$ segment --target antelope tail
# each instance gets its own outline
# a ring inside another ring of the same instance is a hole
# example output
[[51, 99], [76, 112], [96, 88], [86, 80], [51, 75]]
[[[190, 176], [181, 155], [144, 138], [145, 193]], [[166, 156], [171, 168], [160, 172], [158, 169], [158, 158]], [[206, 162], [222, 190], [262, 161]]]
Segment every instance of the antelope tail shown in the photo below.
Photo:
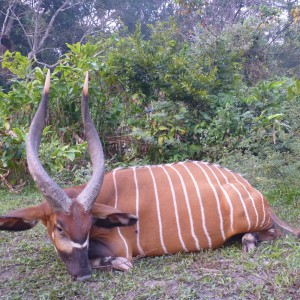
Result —
[[300, 228], [295, 228], [290, 226], [279, 218], [270, 208], [270, 214], [274, 224], [279, 227], [283, 229], [283, 230], [296, 236], [300, 238]]

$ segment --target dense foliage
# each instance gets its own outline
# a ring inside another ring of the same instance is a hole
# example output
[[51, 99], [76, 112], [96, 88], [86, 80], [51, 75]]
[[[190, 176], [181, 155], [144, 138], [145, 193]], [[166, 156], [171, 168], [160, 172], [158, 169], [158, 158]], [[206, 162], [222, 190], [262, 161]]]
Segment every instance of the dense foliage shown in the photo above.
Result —
[[[90, 105], [93, 118], [104, 146], [108, 169], [118, 165], [157, 163], [190, 159], [220, 161], [233, 166], [271, 157], [280, 165], [284, 165], [287, 158], [295, 163], [294, 168], [298, 169], [299, 137], [300, 132], [297, 119], [299, 115], [300, 83], [295, 66], [284, 66], [284, 58], [280, 56], [284, 46], [293, 49], [291, 35], [299, 29], [298, 15], [294, 8], [293, 23], [283, 38], [287, 44], [273, 42], [267, 49], [267, 38], [263, 35], [268, 32], [270, 39], [272, 30], [282, 22], [276, 10], [261, 8], [261, 14], [256, 13], [221, 30], [221, 26], [214, 28], [217, 34], [211, 32], [207, 25], [214, 20], [206, 19], [207, 24], [187, 33], [186, 28], [188, 19], [182, 21], [187, 12], [182, 12], [181, 17], [149, 26], [145, 37], [144, 24], [138, 23], [134, 32], [123, 27], [112, 33], [101, 33], [91, 36], [87, 43], [65, 44], [68, 50], [51, 69], [50, 105], [39, 157], [51, 173], [65, 175], [64, 180], [80, 180], [90, 173], [89, 168], [81, 168], [87, 159], [84, 136], [81, 123], [80, 102], [84, 73], [90, 71]], [[40, 100], [47, 67], [40, 66], [34, 58], [30, 59], [17, 52], [6, 51], [2, 58], [2, 69], [9, 71], [10, 75], [0, 91], [0, 171], [2, 182], [9, 186], [22, 183], [28, 178], [25, 150], [25, 143], [30, 121]], [[198, 16], [204, 19], [203, 9], [212, 9], [200, 3]], [[188, 8], [197, 3], [178, 1], [182, 8]], [[277, 54], [278, 60], [273, 64], [268, 56], [272, 52]], [[196, 18], [196, 10], [188, 16]], [[259, 19], [261, 28], [256, 26]], [[260, 52], [264, 46], [266, 53]], [[218, 22], [224, 22], [215, 16]]]

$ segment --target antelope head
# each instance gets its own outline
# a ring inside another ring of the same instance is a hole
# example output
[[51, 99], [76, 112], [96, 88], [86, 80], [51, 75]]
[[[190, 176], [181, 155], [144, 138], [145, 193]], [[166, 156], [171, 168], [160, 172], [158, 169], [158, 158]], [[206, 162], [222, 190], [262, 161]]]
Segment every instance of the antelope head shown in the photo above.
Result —
[[91, 118], [88, 107], [88, 73], [86, 74], [82, 98], [81, 108], [84, 127], [93, 168], [93, 176], [84, 188], [74, 187], [71, 194], [60, 188], [50, 177], [44, 169], [38, 157], [38, 152], [44, 126], [49, 95], [50, 85], [50, 73], [48, 70], [41, 102], [30, 126], [26, 147], [28, 168], [36, 184], [41, 192], [44, 196], [46, 201], [37, 206], [25, 208], [13, 211], [4, 216], [0, 217], [0, 230], [20, 231], [29, 229], [35, 226], [40, 219], [47, 228], [48, 234], [60, 257], [65, 264], [70, 274], [74, 279], [81, 280], [85, 280], [91, 276], [91, 268], [88, 257], [89, 235], [92, 226], [105, 227], [110, 227], [125, 226], [134, 224], [137, 220], [134, 216], [124, 213], [102, 204], [98, 204], [96, 209], [94, 203], [100, 191], [102, 185], [105, 170], [103, 149], [98, 135]]

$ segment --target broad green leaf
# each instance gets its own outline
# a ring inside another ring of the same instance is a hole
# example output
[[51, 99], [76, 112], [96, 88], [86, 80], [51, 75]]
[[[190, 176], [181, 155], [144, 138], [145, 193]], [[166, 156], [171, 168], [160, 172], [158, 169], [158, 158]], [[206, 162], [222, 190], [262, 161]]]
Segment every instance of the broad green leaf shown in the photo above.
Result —
[[69, 160], [73, 161], [75, 158], [75, 153], [73, 152], [65, 152], [65, 158], [66, 156]]
[[270, 83], [268, 87], [270, 89], [281, 86], [286, 82], [283, 81], [274, 81]]
[[17, 136], [19, 141], [24, 140], [24, 134], [21, 129], [17, 128], [14, 128], [13, 131]]
[[292, 100], [294, 95], [293, 87], [291, 86], [290, 85], [287, 89], [287, 98], [288, 100]]
[[300, 95], [300, 80], [295, 80], [295, 93], [296, 95]]
[[164, 130], [168, 130], [168, 128], [164, 126], [158, 126], [158, 129], [163, 131]]
[[277, 114], [271, 115], [267, 117], [267, 120], [270, 120], [277, 119], [277, 120], [283, 117], [285, 115], [281, 113]]
[[164, 140], [164, 136], [159, 136], [158, 140], [158, 144], [161, 146], [163, 144]]
[[47, 126], [46, 126], [43, 131], [43, 135], [45, 135], [50, 131], [51, 127], [51, 125]]

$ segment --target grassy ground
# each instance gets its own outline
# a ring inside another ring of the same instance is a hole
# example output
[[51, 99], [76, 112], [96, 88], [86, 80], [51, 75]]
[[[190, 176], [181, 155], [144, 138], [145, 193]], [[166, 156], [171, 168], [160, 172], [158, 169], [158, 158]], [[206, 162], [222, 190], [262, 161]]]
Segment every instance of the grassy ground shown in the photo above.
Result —
[[[218, 250], [191, 254], [184, 254], [136, 260], [134, 269], [127, 273], [95, 270], [90, 281], [83, 283], [72, 281], [63, 264], [59, 259], [47, 236], [45, 229], [41, 224], [32, 230], [18, 233], [0, 232], [0, 299], [286, 299], [300, 299], [300, 241], [290, 236], [285, 236], [271, 243], [262, 243], [253, 253], [247, 254], [242, 252], [240, 243], [234, 242]], [[0, 189], [0, 214], [16, 208], [39, 202], [42, 197], [35, 191], [27, 190], [20, 195], [10, 194], [6, 191]], [[273, 203], [278, 214], [284, 219], [294, 225], [299, 224], [300, 207], [298, 199], [293, 199], [287, 204], [282, 204], [279, 211], [278, 201]]]

